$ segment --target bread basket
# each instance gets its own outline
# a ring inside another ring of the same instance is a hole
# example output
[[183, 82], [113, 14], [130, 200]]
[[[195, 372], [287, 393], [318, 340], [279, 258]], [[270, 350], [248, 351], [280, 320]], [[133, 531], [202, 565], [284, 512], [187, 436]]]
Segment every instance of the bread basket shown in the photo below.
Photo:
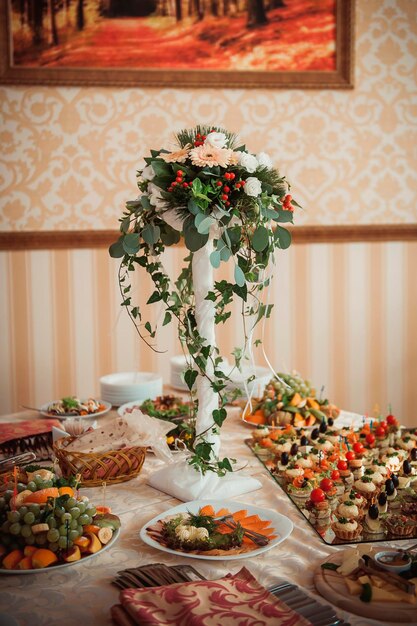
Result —
[[81, 485], [88, 487], [101, 486], [104, 482], [109, 485], [124, 482], [132, 479], [140, 473], [145, 457], [146, 448], [136, 446], [96, 453], [90, 452], [67, 451], [67, 447], [76, 437], [66, 437], [56, 441], [53, 446], [54, 452], [64, 477], [74, 476], [78, 474], [81, 476]]

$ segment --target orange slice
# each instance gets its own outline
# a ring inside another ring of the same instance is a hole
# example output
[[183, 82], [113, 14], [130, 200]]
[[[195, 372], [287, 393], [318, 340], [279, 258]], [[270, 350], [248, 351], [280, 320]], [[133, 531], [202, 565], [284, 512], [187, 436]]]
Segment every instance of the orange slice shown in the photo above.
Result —
[[60, 496], [59, 491], [56, 487], [51, 487], [34, 492], [26, 497], [23, 504], [37, 503], [35, 504], [45, 504], [49, 498], [56, 498]]

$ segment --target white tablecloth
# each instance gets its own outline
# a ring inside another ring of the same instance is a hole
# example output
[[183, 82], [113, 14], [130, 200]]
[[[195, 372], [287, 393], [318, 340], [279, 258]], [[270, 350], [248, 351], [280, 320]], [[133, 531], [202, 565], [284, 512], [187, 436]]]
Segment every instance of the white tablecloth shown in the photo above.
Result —
[[[186, 563], [192, 565], [208, 578], [214, 578], [238, 571], [244, 564], [264, 586], [268, 586], [280, 580], [288, 580], [302, 587], [316, 597], [313, 581], [314, 570], [327, 556], [341, 549], [325, 545], [243, 442], [251, 434], [251, 427], [242, 423], [236, 412], [232, 411], [222, 429], [222, 450], [225, 455], [238, 459], [240, 465], [247, 464], [243, 471], [261, 480], [262, 489], [237, 497], [237, 501], [272, 509], [289, 517], [294, 522], [294, 529], [290, 537], [281, 544], [259, 556], [242, 561], [210, 561], [182, 558], [159, 551], [144, 544], [139, 537], [140, 528], [156, 515], [178, 504], [177, 500], [146, 485], [146, 481], [149, 474], [162, 464], [151, 455], [147, 455], [141, 474], [129, 482], [107, 487], [106, 502], [121, 519], [122, 527], [119, 539], [111, 548], [85, 563], [81, 561], [66, 569], [45, 571], [36, 574], [2, 575], [0, 581], [0, 613], [5, 612], [14, 618], [20, 626], [87, 626], [110, 625], [109, 609], [118, 601], [118, 590], [111, 582], [118, 570], [153, 563], [161, 562], [168, 565]], [[338, 614], [354, 626], [382, 624], [337, 610]], [[81, 490], [96, 504], [102, 504], [102, 488]], [[36, 415], [25, 412], [12, 417], [23, 419]], [[10, 416], [2, 416], [1, 421], [10, 421]]]

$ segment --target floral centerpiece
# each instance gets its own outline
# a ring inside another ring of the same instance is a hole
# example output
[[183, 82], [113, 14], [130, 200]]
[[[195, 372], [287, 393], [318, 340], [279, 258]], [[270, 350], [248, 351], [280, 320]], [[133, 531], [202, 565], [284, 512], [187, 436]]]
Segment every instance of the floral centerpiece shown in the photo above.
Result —
[[[183, 377], [190, 391], [196, 392], [197, 433], [188, 462], [203, 474], [210, 469], [221, 477], [233, 469], [231, 459], [219, 457], [219, 429], [226, 417], [225, 392], [228, 377], [221, 367], [222, 359], [216, 344], [214, 326], [225, 322], [231, 315], [229, 307], [234, 297], [242, 299], [242, 316], [250, 319], [250, 327], [245, 323], [245, 344], [233, 351], [238, 369], [248, 350], [254, 324], [271, 313], [272, 305], [264, 303], [263, 294], [271, 279], [270, 269], [276, 248], [286, 249], [292, 241], [289, 231], [278, 223], [292, 223], [294, 208], [297, 204], [289, 193], [289, 184], [272, 165], [270, 157], [264, 152], [254, 155], [238, 143], [235, 135], [221, 128], [198, 126], [191, 130], [183, 130], [176, 135], [177, 147], [171, 151], [164, 149], [154, 150], [145, 158], [146, 166], [138, 172], [139, 197], [128, 202], [120, 221], [121, 236], [110, 248], [111, 256], [121, 258], [119, 279], [123, 302], [142, 339], [153, 348], [157, 330], [143, 319], [143, 313], [132, 300], [130, 274], [138, 265], [150, 275], [154, 287], [147, 304], [162, 303], [165, 309], [163, 325], [169, 324], [173, 318], [177, 319], [179, 336], [190, 363]], [[171, 281], [163, 266], [162, 257], [165, 247], [177, 244], [182, 236], [188, 252], [183, 269], [175, 281]], [[214, 281], [212, 272], [224, 262], [234, 263], [233, 280]]]

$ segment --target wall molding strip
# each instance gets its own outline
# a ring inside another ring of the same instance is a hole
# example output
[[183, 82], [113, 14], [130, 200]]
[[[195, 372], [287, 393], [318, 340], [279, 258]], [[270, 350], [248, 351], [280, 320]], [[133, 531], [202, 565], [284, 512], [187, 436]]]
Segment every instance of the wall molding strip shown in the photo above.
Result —
[[[337, 225], [318, 225], [290, 227], [295, 244], [369, 242], [398, 241], [410, 241], [417, 240], [417, 223], [401, 224]], [[107, 247], [117, 239], [119, 233], [114, 230], [71, 230], [67, 231], [38, 231], [0, 232], [0, 250], [4, 251], [68, 249], [84, 248], [93, 249]]]

